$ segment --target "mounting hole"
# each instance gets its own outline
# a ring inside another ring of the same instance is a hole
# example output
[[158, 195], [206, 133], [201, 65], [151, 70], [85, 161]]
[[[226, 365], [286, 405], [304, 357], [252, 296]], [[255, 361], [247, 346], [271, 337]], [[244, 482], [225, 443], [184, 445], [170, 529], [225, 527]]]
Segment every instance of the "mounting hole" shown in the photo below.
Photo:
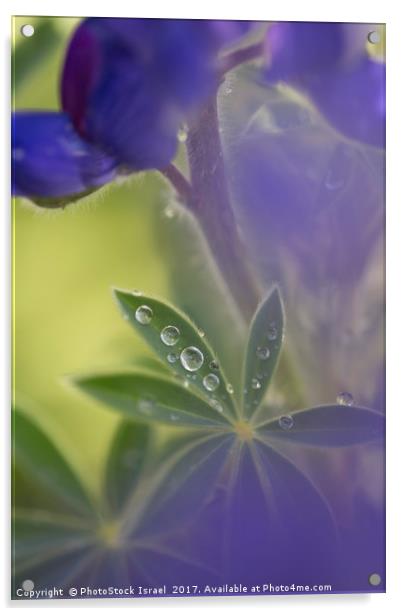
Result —
[[35, 586], [33, 581], [29, 579], [22, 581], [22, 589], [27, 592], [31, 592], [34, 588], [34, 586]]
[[368, 35], [368, 41], [372, 44], [376, 44], [380, 43], [381, 37], [380, 38], [380, 33], [377, 31], [371, 31]]
[[381, 577], [378, 573], [374, 573], [369, 576], [369, 582], [371, 586], [378, 586], [381, 582]]
[[24, 37], [28, 37], [28, 38], [33, 36], [35, 31], [34, 26], [30, 24], [24, 24], [21, 28], [21, 33]]

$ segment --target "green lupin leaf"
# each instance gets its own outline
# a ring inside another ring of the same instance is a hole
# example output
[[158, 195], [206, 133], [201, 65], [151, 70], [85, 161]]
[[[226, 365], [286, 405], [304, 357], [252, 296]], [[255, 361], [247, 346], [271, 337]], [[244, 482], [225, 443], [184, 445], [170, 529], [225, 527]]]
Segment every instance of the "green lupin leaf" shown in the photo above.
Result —
[[132, 419], [142, 421], [154, 421], [177, 426], [191, 426], [216, 427], [228, 425], [222, 409], [215, 408], [209, 405], [207, 401], [202, 399], [188, 389], [182, 384], [150, 374], [132, 373], [114, 373], [116, 374], [94, 375], [77, 377], [72, 381], [79, 389], [94, 398], [110, 406]]
[[257, 309], [251, 324], [247, 347], [244, 367], [243, 396], [245, 416], [249, 418], [255, 413], [264, 397], [277, 364], [283, 338], [284, 328], [284, 315], [281, 297], [278, 288], [274, 287], [266, 298]]
[[284, 416], [269, 420], [259, 426], [259, 434], [263, 434], [265, 438], [277, 441], [283, 441], [300, 445], [316, 446], [322, 448], [351, 446], [380, 440], [384, 437], [385, 423], [385, 416], [379, 412], [363, 407], [340, 405], [326, 405], [323, 406], [300, 410]]
[[154, 298], [121, 290], [115, 290], [115, 296], [124, 316], [158, 356], [161, 361], [174, 373], [183, 376], [188, 380], [190, 389], [198, 390], [211, 405], [218, 409], [225, 408], [231, 416], [236, 416], [236, 412], [232, 388], [226, 379], [212, 347], [206, 338], [205, 333], [198, 329], [187, 316], [166, 303]]
[[118, 428], [111, 445], [106, 465], [104, 484], [104, 495], [106, 506], [110, 513], [119, 512], [135, 489], [145, 465], [151, 441], [151, 432], [148, 424], [129, 421], [123, 421]]
[[[34, 496], [40, 494], [41, 504], [53, 510], [87, 515], [93, 513], [92, 505], [84, 489], [72, 470], [54, 445], [41, 429], [21, 411], [15, 410], [13, 416], [14, 439], [13, 450], [15, 467], [18, 473], [15, 477], [23, 477], [26, 490], [28, 485]], [[18, 503], [18, 493], [19, 485], [15, 480], [14, 490], [15, 499]]]

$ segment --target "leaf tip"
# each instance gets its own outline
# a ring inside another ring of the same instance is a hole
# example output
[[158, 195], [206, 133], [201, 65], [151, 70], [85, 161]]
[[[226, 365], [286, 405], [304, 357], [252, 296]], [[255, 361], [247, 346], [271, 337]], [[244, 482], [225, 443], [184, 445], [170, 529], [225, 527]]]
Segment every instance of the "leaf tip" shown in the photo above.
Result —
[[84, 391], [85, 385], [86, 377], [81, 375], [71, 374], [67, 374], [60, 377], [61, 383], [66, 387], [75, 391], [79, 390]]
[[117, 302], [119, 303], [126, 297], [127, 293], [126, 291], [117, 287], [112, 287], [111, 289], [112, 295]]

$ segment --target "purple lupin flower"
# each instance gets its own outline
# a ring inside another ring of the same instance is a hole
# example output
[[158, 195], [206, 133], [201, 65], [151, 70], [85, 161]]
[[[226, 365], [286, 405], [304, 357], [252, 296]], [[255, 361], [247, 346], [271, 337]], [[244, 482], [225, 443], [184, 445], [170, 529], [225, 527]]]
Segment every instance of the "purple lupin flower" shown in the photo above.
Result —
[[270, 83], [285, 82], [305, 92], [332, 126], [348, 137], [382, 148], [385, 141], [385, 64], [368, 56], [365, 46], [367, 39], [363, 34], [367, 28], [336, 23], [284, 22], [274, 24], [267, 34], [267, 51], [270, 57], [270, 65], [267, 71], [267, 78]]
[[63, 113], [39, 112], [16, 112], [13, 116], [13, 193], [37, 199], [69, 198], [89, 192], [113, 179], [117, 173], [163, 168], [173, 159], [177, 146], [177, 133], [181, 124], [218, 85], [218, 51], [248, 29], [248, 22], [128, 19], [118, 18], [90, 18], [83, 21], [74, 34], [67, 51], [61, 81], [61, 97]]

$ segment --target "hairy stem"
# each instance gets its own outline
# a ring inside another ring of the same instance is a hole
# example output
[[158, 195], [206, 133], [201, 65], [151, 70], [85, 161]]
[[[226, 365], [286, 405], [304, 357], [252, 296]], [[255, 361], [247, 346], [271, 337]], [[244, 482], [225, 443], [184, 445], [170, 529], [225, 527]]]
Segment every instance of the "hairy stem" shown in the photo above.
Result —
[[222, 148], [218, 125], [217, 104], [214, 96], [203, 108], [196, 120], [190, 125], [187, 142], [192, 188], [191, 205], [202, 227], [209, 245], [224, 279], [245, 319], [249, 322], [260, 299], [260, 290], [249, 263], [243, 243], [236, 222], [230, 200], [224, 164]]
[[228, 54], [222, 58], [222, 65], [223, 67], [222, 72], [223, 74], [233, 69], [239, 65], [249, 61], [257, 58], [261, 56], [263, 52], [263, 42], [259, 42], [252, 45], [238, 49]]
[[192, 189], [191, 185], [185, 177], [177, 167], [171, 162], [168, 166], [163, 169], [160, 169], [160, 173], [168, 179], [175, 189], [180, 199], [189, 205], [191, 205], [192, 201]]

